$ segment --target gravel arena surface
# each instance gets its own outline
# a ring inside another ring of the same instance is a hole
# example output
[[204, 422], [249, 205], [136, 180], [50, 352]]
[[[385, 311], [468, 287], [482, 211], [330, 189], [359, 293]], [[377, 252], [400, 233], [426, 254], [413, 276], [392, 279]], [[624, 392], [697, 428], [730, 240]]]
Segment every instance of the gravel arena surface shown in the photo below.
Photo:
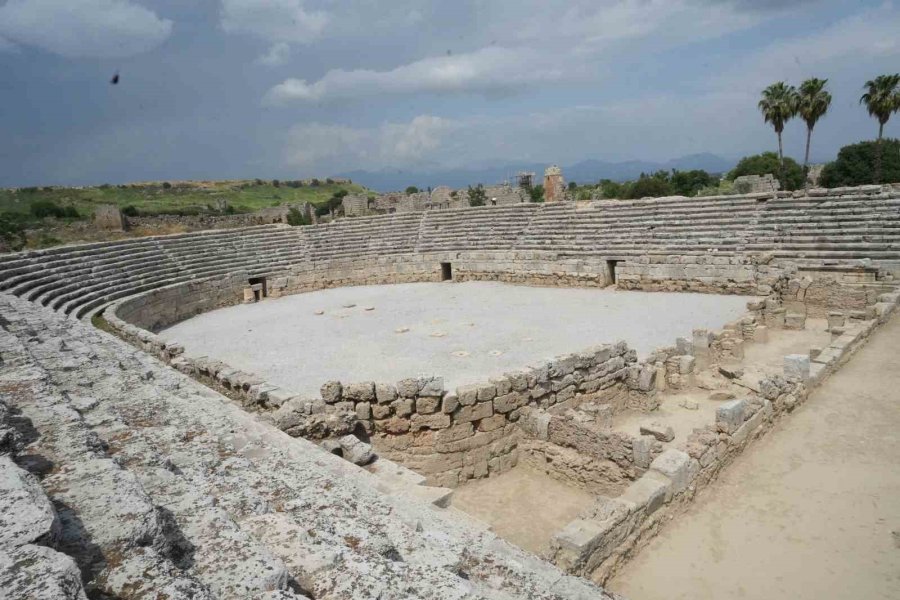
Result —
[[160, 332], [163, 339], [180, 341], [190, 356], [208, 356], [260, 376], [277, 385], [308, 395], [317, 395], [321, 384], [329, 380], [391, 382], [421, 374], [443, 376], [447, 389], [476, 382], [559, 355], [624, 338], [642, 357], [658, 346], [673, 344], [678, 336], [689, 336], [694, 328], [716, 329], [745, 313], [750, 297], [683, 293], [654, 293], [586, 288], [542, 288], [491, 282], [446, 282], [347, 287], [317, 291], [220, 309], [194, 317]]

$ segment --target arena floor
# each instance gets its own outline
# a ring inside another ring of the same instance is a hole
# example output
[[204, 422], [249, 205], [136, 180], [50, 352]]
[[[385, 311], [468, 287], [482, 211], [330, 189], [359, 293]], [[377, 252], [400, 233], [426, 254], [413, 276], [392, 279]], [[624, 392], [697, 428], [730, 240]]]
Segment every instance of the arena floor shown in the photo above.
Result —
[[447, 388], [483, 381], [492, 376], [596, 344], [625, 340], [643, 356], [656, 347], [673, 344], [677, 336], [690, 336], [692, 329], [700, 327], [715, 329], [745, 313], [748, 297], [677, 293], [653, 293], [585, 288], [541, 288], [490, 282], [452, 282], [345, 287], [271, 299], [255, 304], [234, 306], [203, 314], [162, 331], [163, 339], [181, 341], [189, 355], [214, 357], [236, 368], [263, 376], [268, 382], [312, 396], [325, 381], [357, 382], [370, 380], [388, 382], [422, 374], [443, 376]]

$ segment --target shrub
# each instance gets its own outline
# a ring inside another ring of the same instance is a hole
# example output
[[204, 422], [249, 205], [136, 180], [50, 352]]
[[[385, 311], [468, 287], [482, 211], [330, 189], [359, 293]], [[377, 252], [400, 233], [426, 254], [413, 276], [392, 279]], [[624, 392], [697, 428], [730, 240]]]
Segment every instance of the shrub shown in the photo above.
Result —
[[129, 205], [122, 208], [122, 214], [128, 217], [135, 217], [139, 216], [140, 212], [134, 205]]
[[569, 191], [573, 192], [576, 190], [577, 186], [577, 184], [573, 181], [572, 181], [567, 184], [567, 187]]
[[322, 184], [321, 183], [318, 179], [314, 178], [310, 181], [310, 186], [314, 187], [318, 187]]
[[[865, 141], [841, 148], [836, 160], [826, 165], [823, 170], [819, 179], [819, 184], [824, 187], [834, 187], [862, 185], [875, 183], [874, 168], [878, 142], [872, 141]], [[895, 182], [900, 181], [900, 140], [886, 138], [881, 140], [882, 148], [882, 182]]]
[[544, 202], [544, 190], [543, 185], [539, 184], [533, 186], [528, 189], [529, 197], [530, 202], [535, 203], [540, 203]]
[[419, 192], [419, 189], [415, 186], [409, 186], [405, 189], [405, 193], [408, 195], [414, 194]]
[[326, 184], [331, 185], [332, 185], [335, 183], [333, 179], [329, 178], [326, 178]]
[[474, 189], [470, 185], [467, 190], [468, 193], [469, 205], [474, 207], [483, 206], [486, 204], [487, 197], [482, 184], [478, 184]]
[[784, 174], [782, 178], [778, 155], [774, 152], [765, 152], [761, 154], [744, 157], [728, 175], [727, 178], [732, 181], [737, 177], [745, 175], [764, 175], [771, 172], [780, 182], [783, 190], [795, 190], [804, 186], [805, 178], [803, 168], [795, 161], [788, 157], [784, 157]]
[[49, 217], [63, 218], [65, 212], [63, 208], [59, 206], [54, 202], [50, 200], [38, 200], [31, 204], [30, 209], [31, 214], [36, 218], [41, 219]]
[[278, 187], [280, 187], [280, 181], [277, 179], [273, 179], [272, 181], [272, 185], [277, 188]]
[[292, 226], [296, 226], [309, 225], [309, 219], [296, 207], [291, 207], [287, 214], [287, 223]]
[[718, 184], [718, 179], [704, 170], [697, 170], [683, 171], [673, 170], [669, 178], [673, 190], [675, 194], [686, 196], [696, 196], [699, 190]]
[[641, 174], [640, 178], [631, 185], [628, 197], [635, 199], [646, 197], [658, 197], [672, 195], [673, 191], [673, 187], [668, 180], [668, 174], [664, 172], [660, 172], [652, 175]]
[[163, 189], [171, 189], [172, 186], [170, 182], [163, 182], [162, 185]]
[[0, 214], [0, 250], [13, 251], [18, 251], [25, 247], [26, 241], [25, 230], [24, 226], [19, 219], [8, 213]]

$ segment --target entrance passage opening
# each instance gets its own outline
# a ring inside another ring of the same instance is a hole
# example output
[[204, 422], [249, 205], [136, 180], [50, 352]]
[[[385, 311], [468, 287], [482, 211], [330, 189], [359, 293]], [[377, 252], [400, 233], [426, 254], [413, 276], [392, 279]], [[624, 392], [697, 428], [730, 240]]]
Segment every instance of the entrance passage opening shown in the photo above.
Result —
[[607, 260], [608, 274], [609, 278], [608, 280], [609, 284], [615, 284], [617, 281], [616, 270], [617, 264], [621, 261], [615, 260]]
[[447, 281], [452, 280], [452, 267], [450, 262], [441, 262], [441, 277], [442, 281]]
[[267, 296], [266, 279], [265, 277], [255, 277], [249, 278], [248, 282], [254, 294], [254, 301], [260, 301]]

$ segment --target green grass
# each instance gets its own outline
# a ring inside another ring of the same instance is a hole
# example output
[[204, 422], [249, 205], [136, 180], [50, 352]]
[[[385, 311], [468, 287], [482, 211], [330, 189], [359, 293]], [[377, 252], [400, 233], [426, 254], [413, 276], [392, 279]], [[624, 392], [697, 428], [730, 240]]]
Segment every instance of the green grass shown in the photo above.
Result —
[[214, 208], [222, 199], [237, 212], [249, 212], [286, 203], [309, 202], [317, 205], [328, 201], [334, 193], [342, 189], [352, 193], [366, 193], [365, 187], [355, 184], [328, 184], [323, 181], [319, 186], [290, 187], [282, 183], [278, 188], [270, 180], [258, 185], [255, 180], [226, 181], [191, 183], [174, 183], [167, 189], [162, 182], [75, 188], [29, 188], [16, 190], [0, 189], [0, 214], [6, 213], [27, 221], [33, 221], [31, 206], [38, 201], [51, 201], [62, 207], [73, 206], [84, 220], [90, 218], [97, 204], [113, 204], [122, 208], [133, 206], [142, 214], [169, 214], [215, 212]]

